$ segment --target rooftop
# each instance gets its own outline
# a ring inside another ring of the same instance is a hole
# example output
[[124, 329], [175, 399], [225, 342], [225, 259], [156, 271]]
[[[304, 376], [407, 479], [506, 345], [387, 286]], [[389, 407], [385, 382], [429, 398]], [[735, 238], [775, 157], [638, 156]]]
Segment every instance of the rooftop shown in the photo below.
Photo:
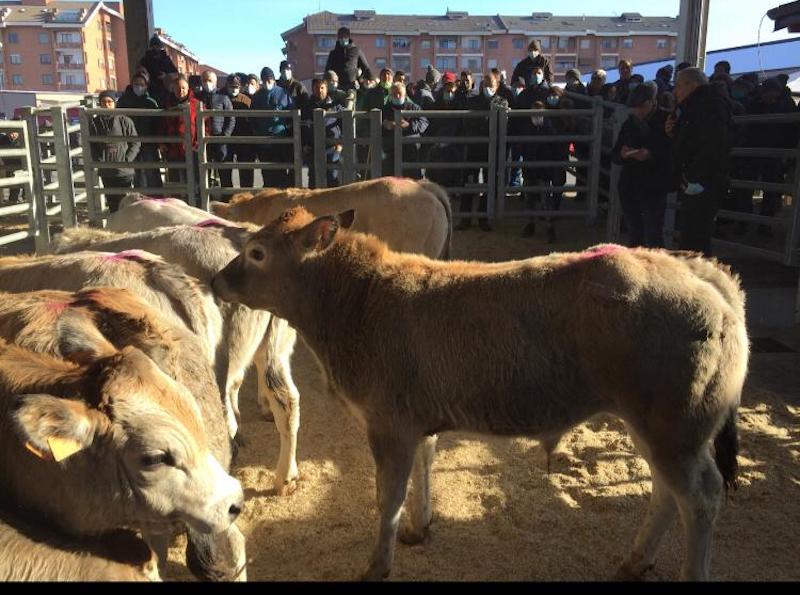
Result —
[[0, 4], [0, 27], [17, 24], [37, 24], [57, 26], [62, 25], [82, 25], [89, 21], [98, 9], [102, 7], [114, 13], [119, 14], [119, 2], [77, 2], [62, 1], [40, 5], [10, 0], [2, 0]]

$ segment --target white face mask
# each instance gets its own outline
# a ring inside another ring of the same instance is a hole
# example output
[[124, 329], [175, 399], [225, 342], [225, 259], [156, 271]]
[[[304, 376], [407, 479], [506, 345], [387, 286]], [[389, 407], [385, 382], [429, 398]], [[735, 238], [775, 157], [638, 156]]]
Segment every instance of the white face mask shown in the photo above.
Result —
[[206, 82], [205, 85], [205, 89], [210, 93], [214, 92], [216, 89], [216, 84], [215, 84], [211, 82]]
[[292, 76], [292, 72], [289, 68], [285, 70], [281, 71], [281, 78], [284, 80], [291, 80]]
[[486, 87], [483, 90], [484, 95], [488, 98], [491, 98], [495, 96], [496, 92], [496, 90], [492, 88]]
[[270, 91], [275, 87], [275, 83], [274, 81], [264, 82], [264, 88], [269, 91]]
[[257, 87], [254, 85], [249, 85], [247, 88], [249, 96], [250, 95], [254, 95], [257, 91]]
[[533, 85], [537, 86], [541, 84], [543, 81], [543, 75], [538, 73], [533, 75], [532, 80]]
[[132, 88], [133, 93], [137, 96], [141, 96], [145, 93], [146, 87], [137, 85], [133, 85]]
[[240, 93], [240, 89], [238, 88], [233, 88], [229, 89], [229, 92], [232, 97], [237, 97]]
[[531, 117], [531, 121], [534, 126], [542, 126], [544, 123], [544, 117], [540, 116], [533, 116], [535, 117]]
[[533, 60], [535, 60], [540, 54], [540, 52], [536, 51], [530, 51], [529, 53], [529, 57]]

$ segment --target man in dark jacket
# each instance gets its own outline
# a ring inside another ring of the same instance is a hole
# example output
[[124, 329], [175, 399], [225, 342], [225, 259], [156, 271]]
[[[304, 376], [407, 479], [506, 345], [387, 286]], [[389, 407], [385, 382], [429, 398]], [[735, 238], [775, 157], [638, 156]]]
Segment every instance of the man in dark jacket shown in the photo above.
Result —
[[304, 100], [308, 98], [308, 92], [304, 85], [298, 80], [294, 79], [293, 74], [293, 66], [289, 61], [285, 60], [280, 63], [280, 76], [277, 85], [285, 91], [289, 101], [289, 109], [299, 109]]
[[340, 88], [338, 74], [334, 71], [330, 70], [325, 72], [324, 79], [327, 85], [328, 95], [335, 105], [341, 106], [344, 109], [354, 109], [354, 105], [349, 102], [355, 99], [355, 90], [345, 91]]
[[730, 102], [722, 96], [711, 86], [702, 70], [695, 68], [686, 68], [680, 72], [676, 80], [675, 93], [679, 115], [672, 114], [666, 121], [665, 128], [667, 135], [674, 139], [673, 154], [677, 184], [680, 188], [680, 249], [702, 252], [707, 256], [711, 256], [711, 239], [716, 213], [727, 190], [729, 182], [729, 163], [733, 132]]
[[[309, 168], [309, 188], [316, 188], [316, 175], [315, 142], [313, 124], [314, 110], [321, 109], [327, 112], [342, 111], [342, 107], [337, 105], [328, 94], [328, 86], [325, 80], [316, 78], [312, 82], [312, 94], [304, 102], [301, 108], [302, 134], [302, 148], [305, 161]], [[341, 119], [334, 117], [326, 117], [323, 121], [325, 129], [325, 140], [340, 140], [342, 135]], [[325, 147], [326, 163], [331, 164], [339, 164], [342, 146], [338, 144], [329, 146], [326, 141]], [[337, 169], [326, 169], [326, 181], [327, 187], [333, 187], [338, 185], [339, 173]]]
[[[249, 111], [251, 106], [251, 98], [242, 92], [242, 79], [238, 76], [229, 77], [226, 83], [227, 93], [235, 111]], [[228, 145], [224, 161], [228, 163], [239, 162], [255, 162], [255, 154], [253, 146], [249, 144], [232, 143]], [[232, 137], [243, 137], [252, 136], [252, 119], [245, 117], [236, 117]], [[253, 188], [254, 180], [254, 171], [250, 169], [239, 169], [240, 188]], [[220, 176], [223, 188], [233, 188], [232, 169], [220, 169]], [[223, 200], [229, 198], [225, 196]]]
[[[382, 171], [384, 176], [404, 176], [404, 171], [396, 171], [394, 162], [395, 152], [394, 146], [395, 130], [395, 111], [420, 111], [420, 107], [407, 98], [405, 85], [401, 83], [395, 83], [391, 86], [389, 103], [382, 109], [383, 145], [384, 158]], [[430, 121], [425, 117], [406, 116], [400, 120], [401, 133], [403, 137], [420, 137], [427, 129]], [[418, 162], [418, 151], [415, 144], [404, 144], [402, 155], [404, 162]], [[421, 171], [404, 170], [412, 177], [421, 178]]]
[[158, 35], [153, 35], [150, 40], [149, 47], [142, 59], [140, 60], [140, 64], [146, 68], [149, 76], [149, 91], [152, 97], [159, 101], [159, 105], [163, 106], [162, 100], [169, 96], [170, 92], [169, 87], [165, 78], [166, 76], [178, 73], [178, 69], [167, 54], [164, 44]]
[[[217, 90], [217, 75], [212, 71], [206, 70], [201, 74], [202, 84], [202, 90], [197, 99], [202, 100], [205, 110], [233, 110], [233, 105], [227, 93]], [[225, 116], [215, 116], [205, 120], [205, 132], [214, 137], [230, 137], [233, 133], [236, 122], [235, 117]], [[207, 154], [210, 162], [224, 162], [227, 154], [227, 145], [214, 143], [207, 145]], [[211, 172], [209, 172], [210, 181], [217, 182], [211, 179]]]
[[[125, 115], [102, 114], [94, 116], [89, 123], [90, 137], [105, 136], [130, 137], [131, 141], [91, 142], [92, 159], [99, 162], [109, 162], [130, 163], [135, 160], [140, 150], [140, 144], [136, 138], [137, 132], [133, 121]], [[99, 169], [99, 174], [105, 188], [129, 188], [133, 187], [134, 169], [120, 165], [112, 169]], [[114, 93], [110, 91], [103, 91], [99, 96], [99, 104], [102, 109], [111, 110], [115, 109]], [[116, 212], [124, 194], [112, 193], [106, 193], [106, 201], [111, 212]]]
[[567, 71], [565, 75], [565, 81], [566, 81], [564, 90], [568, 92], [577, 93], [583, 95], [587, 95], [588, 92], [586, 86], [581, 81], [581, 73], [576, 67]]
[[[438, 142], [434, 144], [423, 144], [422, 161], [457, 164], [463, 163], [466, 159], [466, 145], [456, 142]], [[454, 72], [445, 72], [441, 80], [442, 84], [442, 91], [430, 109], [439, 111], [462, 110], [467, 107], [457, 92], [457, 80]], [[429, 137], [458, 137], [464, 135], [464, 120], [460, 118], [431, 118], [429, 127], [425, 135]], [[456, 168], [431, 168], [425, 171], [427, 178], [447, 188], [459, 188], [463, 187], [464, 170]], [[459, 199], [461, 195], [450, 192], [451, 198], [455, 200]]]
[[524, 79], [529, 86], [533, 84], [532, 79], [533, 70], [536, 68], [541, 68], [543, 73], [544, 79], [548, 84], [553, 84], [553, 73], [551, 64], [549, 59], [541, 53], [541, 43], [537, 40], [532, 40], [528, 47], [528, 56], [517, 64], [510, 80], [515, 81], [520, 77]]
[[[253, 95], [251, 105], [252, 110], [281, 111], [290, 110], [290, 101], [284, 89], [277, 85], [272, 68], [264, 67], [261, 72], [263, 87]], [[274, 117], [254, 118], [253, 124], [255, 136], [279, 137], [283, 138], [292, 136], [292, 124], [291, 118]], [[292, 146], [285, 144], [268, 144], [258, 144], [257, 152], [259, 161], [263, 163], [292, 163]], [[292, 178], [287, 170], [262, 169], [263, 187], [285, 188], [292, 185]]]
[[[155, 110], [159, 109], [157, 102], [148, 92], [148, 80], [145, 74], [140, 72], [134, 75], [131, 83], [117, 102], [117, 107], [127, 109], [148, 109]], [[163, 188], [163, 181], [159, 169], [145, 168], [147, 169], [136, 169], [134, 177], [134, 186], [144, 188]], [[140, 137], [155, 136], [159, 135], [157, 117], [135, 116], [131, 118]], [[160, 161], [156, 143], [142, 143], [136, 161], [149, 162], [156, 162]]]
[[363, 104], [361, 109], [368, 111], [374, 109], [383, 109], [389, 101], [389, 94], [392, 86], [394, 73], [390, 68], [385, 68], [380, 71], [378, 84], [367, 92], [364, 96]]
[[626, 104], [631, 89], [632, 83], [631, 77], [633, 76], [632, 71], [633, 66], [630, 60], [625, 59], [620, 61], [618, 65], [619, 79], [614, 85], [615, 89], [614, 99], [617, 103]]
[[360, 79], [371, 79], [372, 75], [369, 64], [361, 49], [353, 43], [350, 37], [350, 30], [346, 27], [341, 27], [337, 34], [337, 45], [329, 54], [326, 64], [325, 71], [331, 70], [337, 73], [341, 90], [346, 92], [352, 90], [358, 89]]

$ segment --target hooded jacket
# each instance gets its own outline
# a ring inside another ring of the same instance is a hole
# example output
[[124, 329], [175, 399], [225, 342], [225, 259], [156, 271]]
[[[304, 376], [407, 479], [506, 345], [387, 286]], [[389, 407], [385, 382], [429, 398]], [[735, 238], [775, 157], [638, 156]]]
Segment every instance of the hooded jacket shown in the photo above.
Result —
[[362, 70], [361, 78], [372, 79], [372, 74], [368, 62], [361, 49], [357, 46], [351, 40], [348, 45], [343, 47], [337, 42], [336, 46], [329, 54], [325, 67], [325, 71], [333, 70], [338, 75], [340, 87], [344, 90], [348, 90], [357, 87], [357, 80], [359, 79], [358, 70]]
[[[92, 118], [89, 123], [90, 136], [122, 136], [131, 138], [130, 142], [91, 142], [91, 149], [92, 157], [95, 161], [106, 162], [122, 162], [129, 163], [134, 161], [139, 153], [141, 145], [137, 138], [137, 131], [133, 122], [129, 117], [122, 115], [97, 115]], [[99, 169], [100, 176], [128, 177], [133, 178], [134, 170], [130, 168], [119, 167], [114, 169]]]

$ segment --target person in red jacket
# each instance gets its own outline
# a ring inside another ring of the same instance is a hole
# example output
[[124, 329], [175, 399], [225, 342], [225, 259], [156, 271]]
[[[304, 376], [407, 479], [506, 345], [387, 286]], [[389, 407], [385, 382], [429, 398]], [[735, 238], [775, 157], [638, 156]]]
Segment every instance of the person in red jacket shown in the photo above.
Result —
[[[185, 76], [179, 74], [173, 82], [171, 92], [164, 109], [182, 110], [187, 103], [189, 104], [190, 114], [194, 177], [196, 185], [199, 180], [198, 146], [197, 139], [197, 112], [201, 103], [194, 95]], [[186, 123], [182, 114], [174, 117], [162, 117], [161, 132], [164, 136], [171, 136], [181, 139], [181, 143], [172, 143], [161, 145], [162, 156], [169, 162], [185, 162], [186, 156], [186, 147], [183, 141], [186, 131]], [[167, 174], [168, 182], [186, 184], [186, 170], [169, 168]]]

